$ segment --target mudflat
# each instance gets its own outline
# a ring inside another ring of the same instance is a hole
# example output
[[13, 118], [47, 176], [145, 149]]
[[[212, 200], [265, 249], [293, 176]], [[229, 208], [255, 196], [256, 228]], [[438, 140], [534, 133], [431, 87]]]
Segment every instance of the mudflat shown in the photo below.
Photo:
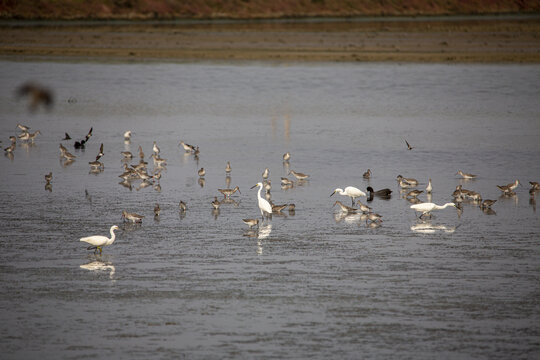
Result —
[[530, 16], [482, 17], [375, 18], [363, 19], [327, 19], [268, 21], [168, 22], [121, 21], [113, 22], [25, 22], [9, 21], [0, 23], [0, 56], [4, 58], [37, 58], [110, 59], [164, 60], [179, 61], [212, 60], [343, 61], [447, 62], [494, 63], [540, 63], [540, 16]]

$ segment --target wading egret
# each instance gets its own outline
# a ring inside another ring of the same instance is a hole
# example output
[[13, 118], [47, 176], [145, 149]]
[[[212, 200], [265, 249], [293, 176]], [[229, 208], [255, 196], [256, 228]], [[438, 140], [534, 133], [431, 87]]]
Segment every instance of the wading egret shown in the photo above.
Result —
[[352, 202], [352, 206], [354, 206], [354, 202], [356, 198], [362, 196], [366, 196], [366, 193], [365, 193], [359, 189], [351, 186], [347, 186], [344, 190], [340, 188], [336, 188], [332, 194], [329, 196], [333, 196], [336, 192], [340, 194], [341, 195], [343, 195], [351, 197]]
[[113, 225], [110, 229], [111, 238], [107, 238], [106, 236], [98, 235], [80, 238], [80, 241], [88, 243], [93, 246], [86, 248], [89, 250], [94, 249], [95, 251], [99, 250], [100, 254], [102, 253], [102, 247], [111, 245], [115, 240], [115, 235], [114, 231], [119, 230], [119, 226]]
[[444, 209], [449, 206], [455, 207], [457, 206], [453, 203], [447, 203], [441, 206], [434, 204], [436, 203], [432, 203], [426, 202], [428, 203], [422, 203], [411, 205], [410, 208], [413, 209], [418, 212], [422, 212], [422, 215], [420, 215], [420, 218], [425, 215], [428, 214], [431, 218], [431, 216], [430, 212], [434, 210], [439, 210]]
[[258, 201], [258, 205], [261, 213], [261, 217], [262, 217], [264, 221], [264, 212], [265, 212], [271, 216], [272, 212], [272, 207], [270, 203], [265, 199], [261, 197], [261, 191], [263, 187], [263, 183], [259, 182], [257, 184], [251, 187], [251, 189], [256, 188], [254, 187], [259, 187], [258, 194], [257, 193]]

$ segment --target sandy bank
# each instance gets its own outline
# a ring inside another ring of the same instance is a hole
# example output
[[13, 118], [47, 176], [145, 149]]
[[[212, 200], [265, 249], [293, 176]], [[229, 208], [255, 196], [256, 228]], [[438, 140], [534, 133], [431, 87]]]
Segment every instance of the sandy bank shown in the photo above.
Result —
[[53, 23], [12, 26], [16, 23], [4, 23], [1, 27], [0, 54], [3, 58], [18, 59], [33, 57], [61, 57], [77, 59], [162, 60], [273, 60], [296, 61], [387, 61], [410, 62], [468, 62], [487, 63], [510, 62], [540, 63], [540, 18], [489, 18], [425, 19], [400, 20], [285, 22], [164, 23]]

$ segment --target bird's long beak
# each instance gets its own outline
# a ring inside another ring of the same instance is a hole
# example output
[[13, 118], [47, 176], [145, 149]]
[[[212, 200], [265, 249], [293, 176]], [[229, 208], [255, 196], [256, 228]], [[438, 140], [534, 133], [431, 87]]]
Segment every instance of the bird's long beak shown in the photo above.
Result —
[[241, 195], [240, 189], [238, 189], [238, 191]]
[[257, 184], [253, 186], [249, 189], [252, 189], [258, 186]]
[[335, 190], [330, 196], [330, 197], [334, 195], [335, 194]]

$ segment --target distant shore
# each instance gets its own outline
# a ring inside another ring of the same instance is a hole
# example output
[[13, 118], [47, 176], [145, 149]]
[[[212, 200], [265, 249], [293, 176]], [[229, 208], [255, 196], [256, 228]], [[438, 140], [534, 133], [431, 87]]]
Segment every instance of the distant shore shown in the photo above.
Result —
[[249, 21], [115, 21], [62, 21], [42, 22], [0, 21], [0, 56], [4, 59], [47, 59], [58, 58], [80, 60], [196, 61], [200, 60], [219, 61], [243, 60], [250, 61], [336, 61], [348, 62], [359, 61], [507, 63], [540, 63], [540, 16], [476, 16], [393, 18], [320, 19]]

